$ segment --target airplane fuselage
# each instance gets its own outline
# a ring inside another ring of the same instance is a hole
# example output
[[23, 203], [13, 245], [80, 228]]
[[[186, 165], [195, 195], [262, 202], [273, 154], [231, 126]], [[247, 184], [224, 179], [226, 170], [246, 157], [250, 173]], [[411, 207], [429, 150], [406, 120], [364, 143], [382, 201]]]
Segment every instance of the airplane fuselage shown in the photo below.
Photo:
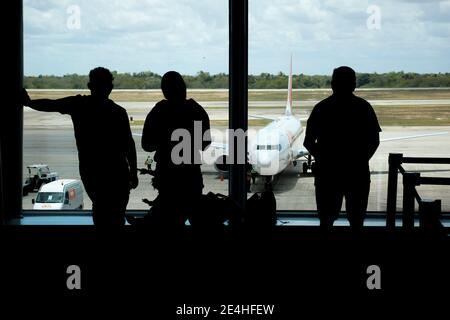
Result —
[[252, 165], [255, 171], [262, 176], [273, 176], [283, 171], [293, 160], [294, 155], [292, 148], [293, 143], [299, 136], [303, 132], [303, 128], [299, 119], [291, 115], [284, 115], [269, 124], [265, 127], [258, 131], [254, 139], [250, 140], [249, 157], [249, 161]]

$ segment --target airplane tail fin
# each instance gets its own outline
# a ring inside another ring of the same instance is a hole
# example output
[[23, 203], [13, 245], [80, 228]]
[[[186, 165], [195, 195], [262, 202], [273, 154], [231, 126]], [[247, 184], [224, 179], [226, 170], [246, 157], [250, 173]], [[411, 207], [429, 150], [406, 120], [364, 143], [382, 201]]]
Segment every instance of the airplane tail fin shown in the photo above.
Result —
[[290, 66], [290, 71], [288, 83], [288, 94], [286, 106], [285, 115], [287, 116], [291, 116], [292, 114], [292, 55], [291, 53]]

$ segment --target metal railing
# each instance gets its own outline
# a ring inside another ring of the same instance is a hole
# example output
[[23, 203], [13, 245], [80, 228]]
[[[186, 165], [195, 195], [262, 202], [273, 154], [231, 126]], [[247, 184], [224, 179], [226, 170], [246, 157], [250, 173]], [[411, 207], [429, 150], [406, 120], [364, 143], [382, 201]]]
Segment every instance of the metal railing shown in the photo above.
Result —
[[436, 177], [422, 177], [420, 173], [412, 172], [408, 172], [403, 168], [402, 164], [406, 163], [427, 164], [450, 164], [450, 158], [411, 157], [405, 157], [401, 154], [391, 153], [389, 157], [388, 190], [387, 197], [387, 209], [386, 224], [387, 228], [394, 229], [395, 227], [397, 199], [398, 179], [398, 173], [403, 174], [403, 201], [402, 224], [403, 228], [411, 231], [414, 227], [415, 200], [419, 205], [419, 216], [420, 226], [426, 228], [434, 228], [440, 225], [439, 217], [441, 213], [441, 200], [426, 200], [421, 198], [417, 191], [416, 187], [422, 185], [450, 185], [450, 178]]

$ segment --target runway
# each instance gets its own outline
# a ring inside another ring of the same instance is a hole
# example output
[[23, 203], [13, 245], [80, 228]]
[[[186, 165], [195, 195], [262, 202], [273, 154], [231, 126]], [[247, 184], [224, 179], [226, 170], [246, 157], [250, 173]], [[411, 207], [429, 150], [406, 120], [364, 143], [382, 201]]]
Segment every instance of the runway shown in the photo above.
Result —
[[[71, 126], [70, 117], [54, 114], [38, 113], [49, 123], [54, 125], [46, 125], [40, 122], [32, 125], [33, 121], [25, 120], [24, 139], [24, 175], [26, 171], [26, 165], [37, 163], [47, 163], [51, 169], [58, 172], [61, 178], [79, 178], [77, 153], [73, 133]], [[411, 140], [386, 142], [382, 144], [371, 161], [371, 189], [368, 211], [384, 211], [386, 207], [388, 156], [390, 152], [402, 153], [407, 156], [450, 157], [450, 134], [440, 136], [421, 138]], [[315, 203], [313, 177], [309, 174], [301, 174], [301, 162], [296, 167], [290, 166], [282, 173], [275, 177], [273, 186], [277, 201], [277, 209], [282, 210], [316, 210]], [[155, 199], [156, 193], [150, 185], [150, 176], [140, 176], [140, 182], [139, 187], [131, 192], [128, 209], [148, 209], [147, 205], [141, 202], [142, 198]], [[450, 127], [383, 127], [382, 138], [407, 136], [440, 131], [450, 131]], [[225, 178], [223, 182], [212, 165], [203, 165], [202, 169], [205, 187], [204, 192], [212, 191], [228, 194], [228, 182]], [[422, 186], [417, 188], [422, 198], [441, 199], [443, 211], [450, 211], [450, 187], [436, 186]], [[406, 170], [419, 170], [426, 176], [450, 177], [450, 165], [405, 165]], [[138, 154], [138, 167], [143, 167], [147, 154], [140, 148], [140, 137], [135, 137]], [[32, 209], [31, 199], [36, 195], [31, 194], [23, 199], [23, 209]], [[262, 181], [257, 180], [256, 185], [252, 186], [252, 191], [260, 191], [263, 187]], [[399, 187], [398, 207], [401, 208], [401, 178], [399, 178]], [[85, 209], [91, 208], [91, 202], [85, 194]], [[177, 181], [173, 181], [174, 194], [183, 190], [177, 190]], [[302, 135], [296, 142], [297, 147], [303, 143]], [[336, 168], [336, 170], [345, 170], [348, 168]], [[339, 157], [345, 157], [345, 155], [335, 155]], [[217, 129], [226, 130], [222, 127]]]
[[[401, 109], [401, 118], [410, 115], [409, 108], [411, 108], [411, 115], [418, 112], [435, 112], [429, 114], [437, 114], [440, 118], [434, 119], [442, 121], [449, 112], [450, 99], [420, 100], [394, 100], [388, 99], [386, 100], [376, 100], [372, 101], [372, 105], [376, 108], [381, 108], [380, 113], [391, 113], [386, 107], [391, 107], [393, 111]], [[24, 123], [29, 126], [46, 128], [50, 126], [67, 127], [71, 127], [71, 120], [69, 116], [65, 115], [59, 115], [56, 117], [52, 114], [35, 111], [29, 108], [24, 108]], [[252, 115], [275, 118], [281, 115], [284, 111], [285, 105], [285, 101], [249, 101], [249, 112], [250, 120]], [[129, 117], [136, 121], [143, 122], [149, 112], [157, 102], [155, 101], [142, 102], [130, 101], [119, 102], [119, 104], [127, 110]], [[199, 103], [206, 109], [211, 120], [227, 121], [229, 114], [229, 106], [228, 101], [200, 101]], [[301, 100], [303, 101], [294, 101], [293, 111], [302, 121], [306, 121], [313, 107], [318, 101]], [[422, 123], [417, 119], [421, 114], [416, 114], [416, 123], [409, 125], [428, 125], [431, 123]], [[448, 125], [448, 121], [441, 124]], [[436, 110], [429, 108], [440, 108]], [[394, 108], [399, 106], [399, 109]]]

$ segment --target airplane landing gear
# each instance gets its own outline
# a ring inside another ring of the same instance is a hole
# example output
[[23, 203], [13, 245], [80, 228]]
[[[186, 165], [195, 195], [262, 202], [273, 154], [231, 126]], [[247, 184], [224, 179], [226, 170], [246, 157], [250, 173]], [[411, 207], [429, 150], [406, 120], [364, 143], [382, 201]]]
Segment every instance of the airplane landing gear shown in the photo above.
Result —
[[265, 185], [265, 191], [272, 191], [272, 177], [270, 176], [266, 176], [265, 178], [265, 182], [264, 187]]
[[308, 173], [308, 170], [310, 170], [313, 174], [315, 170], [315, 164], [312, 160], [312, 156], [310, 155], [307, 156], [307, 161], [303, 163], [303, 168], [302, 166], [303, 172], [304, 174]]
[[304, 162], [302, 167], [304, 175], [305, 174], [308, 172], [308, 166], [307, 162]]

